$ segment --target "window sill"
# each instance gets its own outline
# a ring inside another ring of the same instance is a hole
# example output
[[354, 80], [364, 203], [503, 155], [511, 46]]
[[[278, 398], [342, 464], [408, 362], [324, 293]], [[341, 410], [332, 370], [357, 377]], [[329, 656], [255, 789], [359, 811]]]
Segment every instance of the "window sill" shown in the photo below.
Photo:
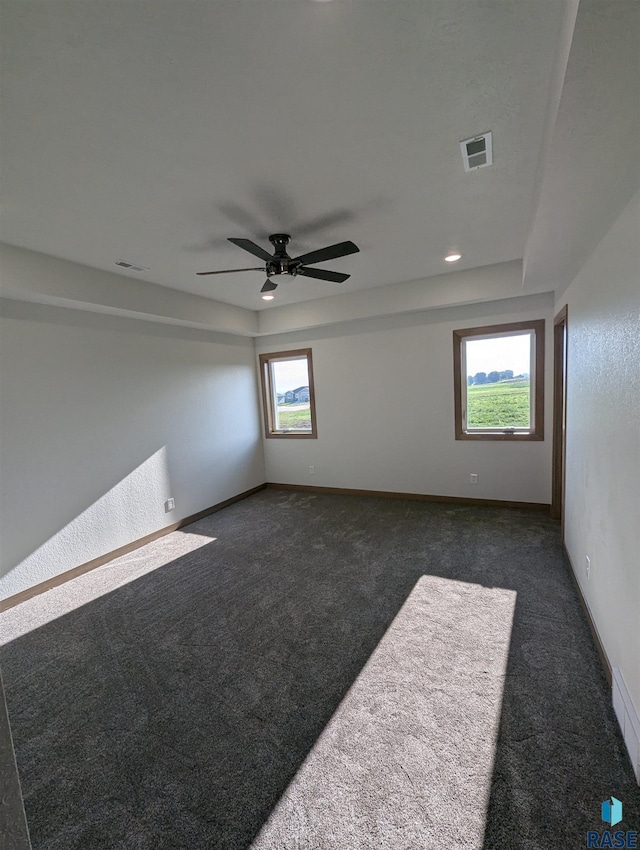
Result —
[[456, 440], [509, 441], [513, 442], [528, 441], [544, 441], [544, 433], [505, 432], [501, 431], [491, 432], [487, 431], [483, 432], [472, 432], [458, 431], [455, 436]]
[[287, 439], [317, 439], [317, 434], [312, 432], [304, 433], [290, 431], [288, 432], [270, 432], [266, 433], [266, 438]]

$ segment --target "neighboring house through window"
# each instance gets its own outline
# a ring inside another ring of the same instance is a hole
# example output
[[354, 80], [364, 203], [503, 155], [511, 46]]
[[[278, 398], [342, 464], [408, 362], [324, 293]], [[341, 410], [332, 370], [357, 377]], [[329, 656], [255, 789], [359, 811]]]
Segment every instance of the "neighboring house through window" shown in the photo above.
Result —
[[260, 355], [260, 366], [265, 423], [265, 432], [267, 437], [300, 438], [298, 437], [316, 438], [315, 407], [311, 348], [292, 351], [278, 352]]
[[455, 409], [455, 437], [459, 440], [544, 440], [544, 319], [530, 322], [521, 322], [457, 330], [453, 332]]

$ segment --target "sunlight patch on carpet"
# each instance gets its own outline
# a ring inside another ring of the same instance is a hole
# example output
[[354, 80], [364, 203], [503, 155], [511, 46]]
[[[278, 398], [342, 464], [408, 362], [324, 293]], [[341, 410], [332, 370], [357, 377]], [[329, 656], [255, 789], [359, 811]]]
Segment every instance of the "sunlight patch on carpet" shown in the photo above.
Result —
[[171, 563], [183, 556], [215, 541], [218, 538], [178, 530], [151, 542], [131, 552], [0, 613], [0, 647], [143, 576]]
[[301, 850], [321, 847], [325, 850], [368, 850], [372, 847], [415, 848], [482, 848], [516, 597], [516, 592], [424, 575], [418, 582], [251, 846], [252, 850]]

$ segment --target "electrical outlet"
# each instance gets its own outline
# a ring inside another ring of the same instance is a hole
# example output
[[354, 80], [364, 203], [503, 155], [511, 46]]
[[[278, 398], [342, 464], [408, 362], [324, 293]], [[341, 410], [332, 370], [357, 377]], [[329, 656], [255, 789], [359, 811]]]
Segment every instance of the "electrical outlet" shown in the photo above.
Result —
[[313, 466], [309, 466], [309, 474], [311, 475], [315, 475], [315, 466], [311, 465]]
[[591, 565], [591, 561], [590, 557], [587, 555], [585, 557], [585, 571], [587, 579], [590, 579]]
[[165, 503], [165, 512], [170, 512], [174, 510], [175, 508], [175, 502], [174, 498], [169, 498]]
[[469, 480], [471, 485], [472, 484], [478, 484], [478, 474], [472, 473]]

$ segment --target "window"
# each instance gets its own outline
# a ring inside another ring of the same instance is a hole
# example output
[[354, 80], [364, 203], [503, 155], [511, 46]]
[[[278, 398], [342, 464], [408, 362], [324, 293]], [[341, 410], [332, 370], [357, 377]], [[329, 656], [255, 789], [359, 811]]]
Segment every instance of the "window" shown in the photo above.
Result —
[[544, 319], [530, 322], [522, 322], [453, 331], [454, 355], [455, 435], [457, 440], [544, 440]]
[[311, 348], [293, 351], [281, 352], [260, 355], [260, 364], [266, 436], [285, 438], [317, 438]]

